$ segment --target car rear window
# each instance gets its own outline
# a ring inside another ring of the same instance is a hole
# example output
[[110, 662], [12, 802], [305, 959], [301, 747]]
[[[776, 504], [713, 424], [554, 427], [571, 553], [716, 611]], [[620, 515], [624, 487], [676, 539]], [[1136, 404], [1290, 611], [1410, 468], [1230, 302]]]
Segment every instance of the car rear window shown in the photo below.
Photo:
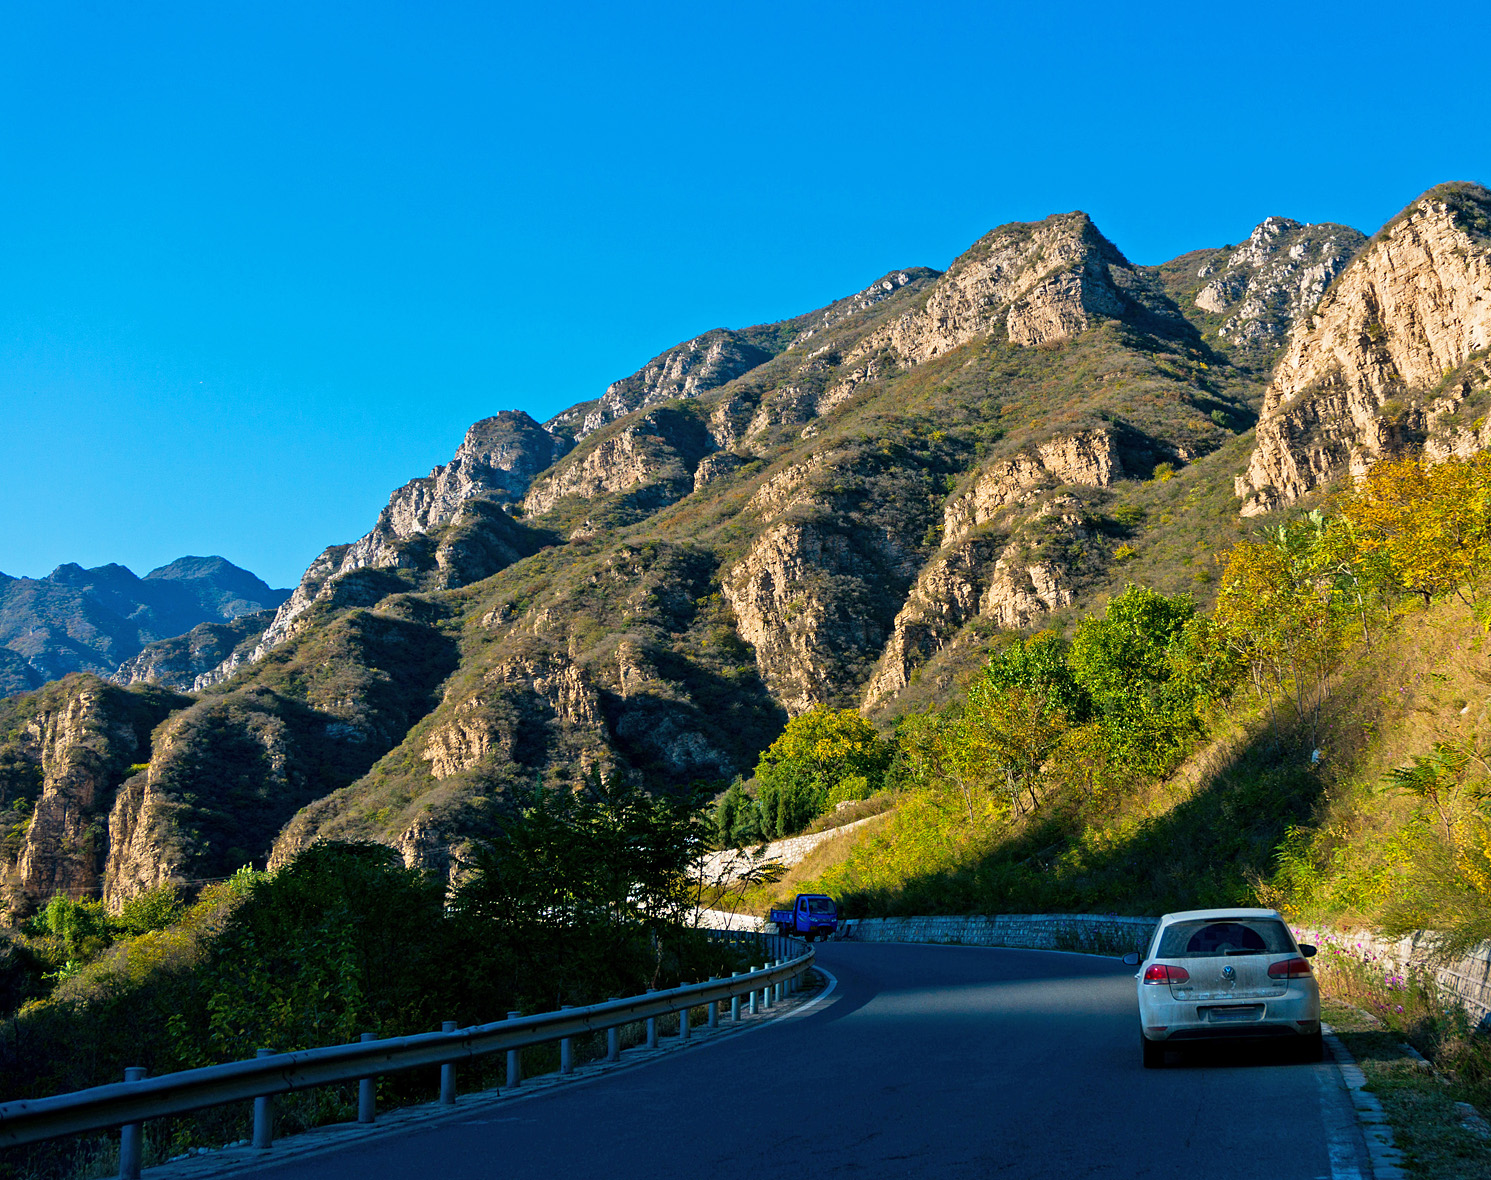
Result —
[[1233, 954], [1280, 953], [1293, 952], [1295, 948], [1284, 924], [1276, 919], [1233, 918], [1189, 920], [1175, 923], [1163, 930], [1156, 958], [1220, 957]]

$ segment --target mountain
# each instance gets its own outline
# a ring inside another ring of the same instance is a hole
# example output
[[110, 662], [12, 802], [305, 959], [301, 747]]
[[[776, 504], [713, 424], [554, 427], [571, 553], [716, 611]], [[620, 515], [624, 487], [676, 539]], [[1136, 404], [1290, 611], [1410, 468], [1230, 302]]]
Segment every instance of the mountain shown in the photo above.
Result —
[[[1481, 356], [1488, 248], [1478, 227], [1486, 192], [1463, 184], [1431, 191], [1369, 242], [1353, 230], [1268, 218], [1240, 246], [1200, 250], [1158, 267], [1135, 266], [1080, 212], [993, 229], [945, 270], [898, 269], [861, 291], [783, 323], [713, 331], [669, 349], [601, 394], [542, 424], [513, 411], [477, 423], [450, 462], [400, 488], [363, 538], [325, 550], [261, 635], [200, 631], [146, 661], [193, 695], [74, 677], [6, 702], [0, 732], [6, 898], [21, 911], [61, 884], [118, 899], [153, 882], [217, 877], [246, 861], [281, 860], [317, 837], [376, 839], [398, 848], [408, 863], [442, 868], [496, 824], [511, 792], [621, 771], [662, 787], [747, 773], [788, 717], [818, 705], [859, 708], [878, 720], [944, 700], [1002, 632], [1066, 624], [1130, 581], [1209, 597], [1214, 554], [1254, 526], [1241, 512], [1288, 502], [1287, 463], [1334, 479], [1350, 431], [1429, 414], [1450, 398], [1463, 418], [1491, 396]], [[1347, 394], [1363, 423], [1349, 428], [1323, 408], [1299, 428], [1299, 407]], [[1426, 432], [1425, 445], [1481, 446], [1483, 422]], [[1407, 427], [1369, 449], [1421, 445]]]
[[1288, 505], [1344, 473], [1359, 473], [1380, 456], [1408, 449], [1426, 449], [1430, 455], [1467, 454], [1484, 448], [1491, 439], [1485, 420], [1491, 371], [1486, 352], [1491, 346], [1491, 193], [1477, 185], [1449, 184], [1432, 189], [1385, 226], [1331, 287], [1282, 357], [1267, 391], [1253, 456], [1236, 489], [1246, 516]]
[[87, 570], [69, 562], [42, 579], [0, 577], [0, 652], [0, 693], [20, 691], [80, 670], [107, 677], [151, 642], [184, 634], [200, 623], [229, 621], [280, 604], [289, 592], [273, 590], [251, 573], [216, 556], [180, 558], [139, 578], [127, 568], [113, 564]]

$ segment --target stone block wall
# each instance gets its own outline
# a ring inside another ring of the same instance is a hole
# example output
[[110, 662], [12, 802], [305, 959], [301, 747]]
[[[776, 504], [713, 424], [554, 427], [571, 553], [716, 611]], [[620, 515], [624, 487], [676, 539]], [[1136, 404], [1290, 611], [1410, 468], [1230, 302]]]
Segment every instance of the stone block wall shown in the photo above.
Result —
[[1322, 955], [1340, 954], [1356, 959], [1384, 975], [1427, 972], [1433, 974], [1442, 995], [1457, 999], [1482, 1030], [1491, 1031], [1491, 943], [1483, 944], [1467, 955], [1447, 963], [1435, 963], [1430, 937], [1422, 932], [1396, 940], [1365, 933], [1355, 933], [1308, 927], [1294, 927], [1299, 941], [1316, 943]]
[[911, 917], [849, 920], [842, 924], [842, 938], [870, 942], [911, 942], [1077, 951], [1120, 955], [1130, 950], [1143, 950], [1158, 920], [1115, 915], [1059, 914], [1028, 915], [1002, 914], [992, 915]]

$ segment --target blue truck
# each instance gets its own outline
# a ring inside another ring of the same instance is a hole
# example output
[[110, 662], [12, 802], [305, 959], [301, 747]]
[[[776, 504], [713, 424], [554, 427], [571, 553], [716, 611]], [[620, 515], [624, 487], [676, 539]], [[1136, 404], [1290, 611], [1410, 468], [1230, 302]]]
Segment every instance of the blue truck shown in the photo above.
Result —
[[809, 941], [820, 938], [831, 938], [837, 930], [838, 918], [837, 907], [832, 898], [821, 894], [798, 894], [791, 908], [771, 908], [768, 920], [776, 925], [780, 933], [798, 935]]

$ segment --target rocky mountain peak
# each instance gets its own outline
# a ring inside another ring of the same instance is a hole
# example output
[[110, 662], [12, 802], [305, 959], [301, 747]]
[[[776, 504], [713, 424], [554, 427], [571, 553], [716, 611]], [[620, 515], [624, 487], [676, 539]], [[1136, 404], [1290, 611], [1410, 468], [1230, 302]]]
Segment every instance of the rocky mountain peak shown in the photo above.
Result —
[[1235, 483], [1246, 516], [1288, 504], [1345, 471], [1359, 473], [1382, 455], [1431, 440], [1438, 432], [1454, 433], [1460, 450], [1482, 444], [1457, 436], [1456, 411], [1482, 382], [1473, 358], [1491, 345], [1491, 193], [1477, 185], [1456, 184], [1432, 189], [1385, 226], [1341, 273], [1282, 356], [1267, 391], [1248, 472]]
[[992, 230], [959, 257], [931, 287], [923, 305], [906, 312], [862, 342], [846, 359], [855, 360], [887, 349], [905, 364], [915, 365], [944, 354], [979, 336], [1002, 336], [1019, 345], [1034, 346], [1066, 340], [1104, 319], [1125, 319], [1150, 332], [1182, 338], [1192, 337], [1195, 332], [1157, 284], [1137, 269], [1101, 234], [1086, 213], [1073, 212], [1030, 223], [1015, 223]]
[[1246, 348], [1273, 348], [1282, 344], [1295, 324], [1314, 308], [1329, 285], [1366, 242], [1365, 235], [1347, 226], [1328, 224], [1309, 225], [1281, 217], [1269, 217], [1254, 228], [1246, 242], [1223, 258], [1224, 250], [1208, 258], [1196, 271], [1196, 278], [1208, 281], [1193, 297], [1195, 307], [1223, 318], [1215, 333], [1220, 340]]

